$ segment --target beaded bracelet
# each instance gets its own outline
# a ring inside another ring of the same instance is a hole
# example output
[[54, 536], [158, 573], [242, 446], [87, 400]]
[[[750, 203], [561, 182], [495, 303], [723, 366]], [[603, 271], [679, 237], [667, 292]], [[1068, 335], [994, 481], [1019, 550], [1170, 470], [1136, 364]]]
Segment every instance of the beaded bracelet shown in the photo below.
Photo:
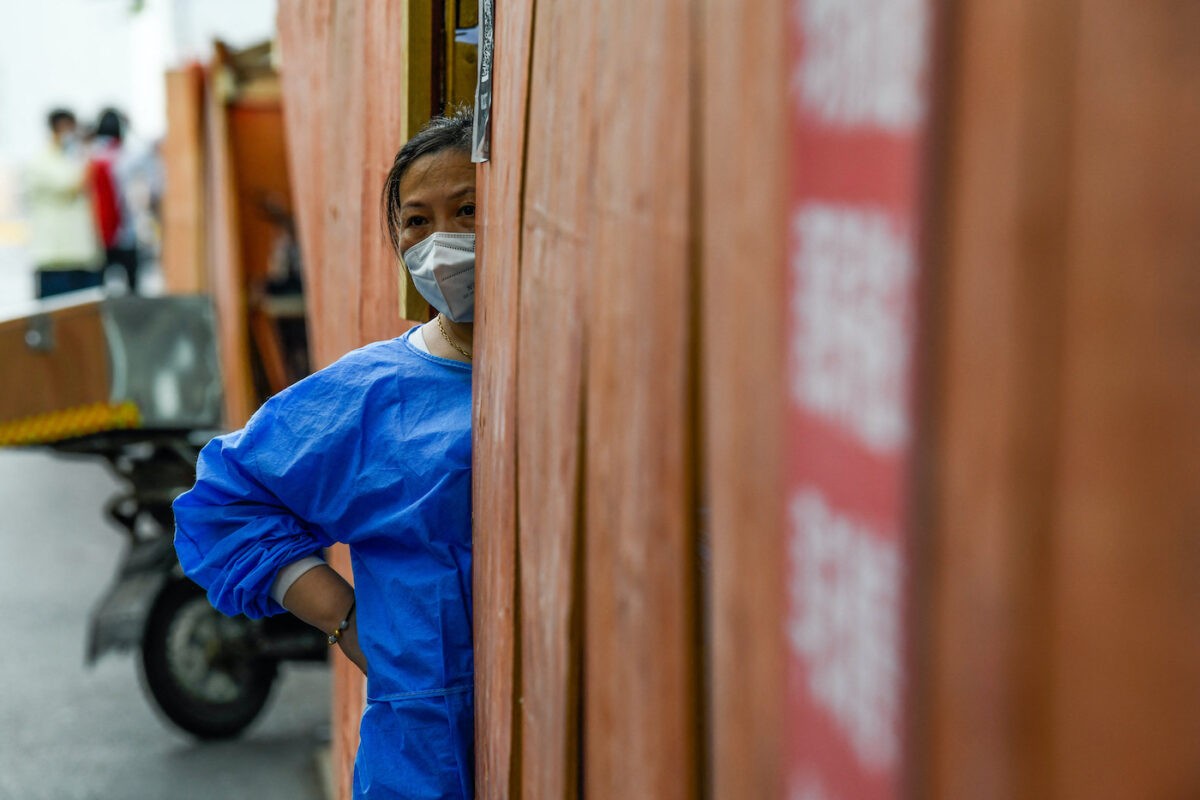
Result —
[[328, 634], [327, 641], [330, 646], [337, 645], [340, 641], [344, 632], [349, 627], [350, 618], [355, 610], [356, 602], [352, 602], [350, 607], [342, 621], [338, 624], [337, 628]]

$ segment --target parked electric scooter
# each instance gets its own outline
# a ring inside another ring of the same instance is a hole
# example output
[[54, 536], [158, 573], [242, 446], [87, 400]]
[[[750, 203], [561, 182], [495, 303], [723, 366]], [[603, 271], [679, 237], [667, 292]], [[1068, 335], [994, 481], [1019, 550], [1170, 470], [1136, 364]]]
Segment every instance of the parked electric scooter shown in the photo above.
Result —
[[322, 661], [327, 658], [326, 636], [288, 614], [261, 620], [226, 617], [211, 607], [203, 591], [183, 575], [174, 550], [172, 500], [194, 483], [196, 457], [213, 432], [132, 430], [103, 433], [53, 444], [58, 452], [103, 457], [126, 487], [108, 503], [107, 514], [129, 538], [112, 584], [91, 613], [86, 659], [90, 665], [109, 651], [140, 648], [143, 684], [153, 701], [171, 723], [202, 740], [235, 737], [255, 719], [268, 701], [281, 660]]
[[[174, 550], [173, 499], [193, 485], [198, 454], [222, 422], [223, 389], [217, 354], [215, 310], [204, 296], [110, 296], [95, 290], [36, 302], [22, 312], [0, 319], [0, 377], [21, 388], [0, 402], [0, 446], [48, 446], [62, 453], [105, 459], [123, 484], [122, 491], [108, 505], [107, 513], [128, 540], [111, 586], [92, 612], [87, 647], [89, 664], [111, 650], [140, 649], [144, 687], [168, 720], [203, 739], [234, 737], [255, 719], [267, 701], [281, 661], [327, 659], [326, 635], [285, 614], [261, 621], [224, 617], [210, 606], [203, 592], [183, 575]], [[299, 257], [286, 213], [263, 202], [265, 214], [280, 227], [277, 269], [252, 289], [262, 344], [274, 344], [276, 384], [256, 380], [259, 397], [265, 397], [307, 373]], [[272, 304], [293, 310], [276, 316], [291, 324], [272, 325]], [[254, 360], [254, 377], [264, 379], [268, 370]], [[275, 327], [280, 340], [266, 342]]]

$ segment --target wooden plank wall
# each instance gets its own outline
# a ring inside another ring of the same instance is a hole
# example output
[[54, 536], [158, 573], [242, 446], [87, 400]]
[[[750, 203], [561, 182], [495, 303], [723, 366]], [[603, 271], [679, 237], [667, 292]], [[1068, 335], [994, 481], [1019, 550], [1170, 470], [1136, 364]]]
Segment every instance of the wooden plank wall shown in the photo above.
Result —
[[306, 272], [310, 332], [315, 367], [325, 366], [353, 348], [370, 341], [393, 337], [410, 327], [404, 320], [424, 320], [429, 309], [402, 292], [399, 267], [387, 243], [378, 209], [383, 181], [397, 149], [430, 115], [428, 89], [412, 98], [405, 49], [392, 46], [396, 37], [407, 37], [410, 24], [409, 3], [335, 0], [283, 0], [278, 17], [290, 166], [296, 183], [297, 211]]
[[1065, 279], [1069, 299], [1064, 314], [1061, 454], [1053, 479], [1061, 495], [1057, 515], [1061, 533], [1050, 559], [1059, 569], [1050, 688], [1054, 696], [1051, 752], [1055, 754], [1052, 794], [1071, 798], [1200, 796], [1200, 580], [1200, 234], [1200, 68], [1200, 6], [1159, 1], [1134, 4], [1104, 0], [1076, 5], [1079, 30], [1073, 124], [1074, 167], [1070, 172]]
[[238, 427], [247, 421], [256, 406], [249, 356], [249, 341], [243, 259], [240, 244], [239, 192], [230, 132], [227, 87], [232, 84], [232, 77], [226, 73], [226, 51], [219, 49], [206, 73], [204, 113], [208, 188], [205, 212], [207, 242], [205, 246], [209, 283], [217, 316], [218, 346], [224, 396], [224, 423], [231, 427]]
[[[667, 98], [688, 100], [689, 51], [650, 47], [651, 37], [690, 29], [689, 8], [678, 2], [641, 19], [653, 23], [636, 38], [632, 4], [617, 10], [538, 5], [534, 11], [532, 63], [520, 48], [497, 52], [497, 76], [537, 87], [524, 111], [497, 123], [497, 141], [505, 124], [520, 125], [528, 113], [520, 227], [485, 224], [487, 265], [508, 269], [490, 253], [518, 252], [518, 322], [515, 341], [497, 341], [485, 318], [479, 326], [482, 346], [517, 348], [517, 445], [499, 456], [516, 462], [516, 551], [519, 561], [518, 603], [519, 749], [508, 774], [481, 781], [481, 791], [498, 796], [511, 784], [519, 796], [572, 796], [578, 792], [580, 748], [585, 755], [587, 792], [601, 796], [688, 796], [696, 790], [698, 738], [695, 578], [691, 440], [692, 314], [690, 203], [676, 201], [675, 191], [687, 189], [691, 154], [685, 146], [662, 159], [652, 158], [656, 140], [688, 142], [688, 113], [667, 113]], [[639, 67], [663, 75], [663, 83], [641, 97], [629, 89]], [[479, 579], [478, 608], [489, 608], [492, 590], [507, 598], [511, 588], [493, 586], [491, 574]], [[487, 723], [481, 763], [503, 769], [505, 752], [493, 753]], [[632, 61], [622, 70], [594, 70], [592, 62], [614, 64], [635, 51], [651, 62]], [[497, 11], [501, 31], [518, 13], [513, 3]], [[514, 212], [487, 196], [484, 213]], [[481, 506], [493, 488], [485, 474], [479, 478]], [[476, 514], [480, 527], [490, 539], [493, 521]], [[480, 641], [480, 660], [492, 658], [487, 641]], [[490, 370], [481, 354], [479, 383]], [[603, 21], [602, 28], [582, 25], [583, 19]], [[642, 124], [622, 124], [642, 113]], [[579, 740], [580, 711], [587, 720]]]
[[166, 291], [173, 293], [193, 293], [205, 291], [208, 284], [205, 256], [204, 104], [204, 72], [201, 66], [194, 64], [187, 67], [168, 71], [165, 77], [168, 123], [162, 149], [165, 177], [164, 197], [162, 203], [162, 245], [160, 259]]
[[[713, 490], [716, 593], [741, 604], [712, 633], [723, 655], [716, 671], [720, 704], [702, 698], [699, 517], [703, 483], [723, 476], [702, 472], [699, 448], [701, 362], [720, 388], [710, 416], [719, 453], [733, 454], [748, 426], [729, 417], [753, 395], [768, 421], [778, 406], [773, 393], [749, 389], [781, 380], [769, 356], [780, 344], [760, 342], [761, 361], [741, 358], [748, 341], [768, 334], [778, 312], [756, 317], [724, 294], [736, 283], [752, 287], [744, 303], [780, 303], [781, 250], [757, 234], [764, 213], [781, 213], [782, 178], [764, 141], [740, 139], [715, 101], [708, 121], [723, 134], [701, 152], [698, 51], [692, 44], [704, 21], [714, 39], [737, 14], [734, 3], [719, 5], [706, 23], [697, 3], [675, 0], [647, 13], [640, 3], [579, 8], [530, 1], [497, 8], [497, 73], [492, 162], [480, 169], [482, 204], [477, 396], [476, 582], [480, 790], [484, 797], [575, 796], [582, 783], [596, 796], [695, 797], [704, 779], [705, 709], [719, 706], [759, 733], [748, 746], [731, 728], [719, 740], [729, 797], [752, 785], [770, 794], [782, 679], [776, 658], [744, 651], [744, 615], [779, 582], [777, 511], [768, 505], [775, 430], [754, 430], [763, 449], [760, 465]], [[395, 144], [386, 142], [395, 107], [373, 105], [404, 93], [385, 90], [398, 48], [372, 47], [370, 38], [404, 23], [379, 17], [385, 5], [283, 0], [279, 19], [290, 158], [307, 269], [313, 348], [318, 367], [363, 341], [392, 333], [380, 283], [389, 268], [374, 258], [372, 203]], [[701, 290], [700, 219], [724, 226], [732, 210], [719, 196], [702, 206], [698, 163], [713, 165], [715, 179], [770, 186], [741, 214], [738, 238], [722, 246], [718, 228], [703, 239], [715, 246], [702, 268], [715, 297], [704, 307], [732, 326], [731, 339], [701, 359], [697, 323]], [[335, 702], [335, 778], [346, 786], [361, 684], [339, 666]], [[739, 74], [713, 86], [713, 99], [731, 91], [781, 48], [777, 2], [740, 35], [748, 42], [758, 31], [774, 37], [774, 51], [750, 49]], [[744, 113], [776, 114], [764, 137], [780, 136], [781, 75], [739, 106]], [[734, 251], [775, 282], [744, 284], [724, 267]], [[743, 514], [765, 526], [747, 549]], [[737, 172], [738, 158], [767, 175]], [[371, 132], [359, 141], [355, 119]]]
[[1200, 353], [1197, 212], [1200, 207], [1200, 162], [1193, 153], [1200, 136], [1200, 7], [1161, 0], [1134, 4], [1059, 2], [961, 3], [948, 28], [953, 79], [946, 87], [944, 166], [940, 184], [938, 314], [931, 320], [938, 365], [931, 386], [932, 409], [929, 576], [925, 743], [920, 755], [929, 797], [1103, 798], [1200, 796], [1200, 614], [1200, 559], [1195, 532], [1200, 528]]
[[787, 63], [787, 0], [708, 0], [703, 6], [700, 35], [709, 46], [701, 48], [699, 191], [701, 325], [697, 326], [700, 355], [702, 498], [706, 497], [711, 565], [708, 569], [706, 661], [709, 665], [707, 716], [709, 798], [784, 798], [785, 587], [783, 477], [785, 388], [784, 323], [788, 176], [794, 175], [788, 154], [786, 107], [790, 72], [780, 66]]
[[474, 374], [474, 460], [489, 467], [474, 472], [474, 635], [476, 670], [476, 783], [479, 800], [505, 800], [522, 796], [521, 790], [520, 637], [516, 635], [519, 614], [517, 560], [517, 396], [518, 334], [520, 319], [527, 107], [529, 102], [533, 12], [533, 2], [505, 2], [495, 10], [495, 68], [508, 78], [494, 84], [491, 160], [478, 167], [479, 196], [477, 293], [486, 300], [478, 304], [476, 351], [479, 362]]
[[294, 196], [294, 210], [305, 273], [310, 355], [314, 367], [326, 366], [336, 359], [338, 346], [353, 346], [351, 338], [334, 327], [345, 308], [340, 308], [336, 314], [327, 312], [327, 294], [322, 287], [329, 271], [322, 258], [327, 205], [321, 198], [327, 197], [327, 170], [322, 153], [328, 127], [329, 33], [333, 11], [332, 0], [281, 5], [277, 20], [288, 160]]
[[696, 526], [697, 496], [695, 361], [696, 237], [693, 214], [699, 175], [693, 172], [695, 96], [690, 74], [696, 59], [692, 32], [699, 6], [687, 0], [667, 0], [652, 5], [626, 0], [597, 5], [585, 14], [597, 53], [587, 107], [596, 143], [588, 158], [592, 191], [585, 213], [593, 217], [594, 232], [587, 246], [591, 295], [588, 302], [585, 488], [584, 741], [585, 795], [598, 798], [651, 797], [664, 799], [698, 797], [700, 779], [699, 545]]
[[573, 103], [566, 87], [587, 91], [591, 73], [589, 35], [574, 20], [588, 9], [552, 3], [535, 4], [530, 75], [529, 126], [526, 131], [517, 342], [517, 510], [519, 584], [521, 679], [520, 795], [564, 798], [577, 792], [582, 588], [576, 568], [582, 546], [584, 373], [586, 369], [584, 329], [593, 314], [586, 287], [594, 265], [583, 245], [592, 240], [589, 161], [580, 155], [595, 152], [588, 113], [564, 113]]
[[[784, 100], [783, 47], [782, 0], [747, 14], [741, 3], [526, 3], [498, 3], [492, 161], [481, 167], [480, 318], [477, 322], [475, 560], [479, 797], [697, 797], [713, 775], [721, 797], [775, 797], [781, 788], [782, 607], [781, 510], [779, 503], [783, 241], [761, 233], [785, 225]], [[701, 517], [711, 518], [713, 623], [708, 634], [702, 621]], [[703, 641], [715, 651], [711, 685], [704, 680]], [[732, 37], [745, 45], [735, 69], [726, 60]], [[744, 136], [746, 115], [758, 119], [757, 137]], [[700, 407], [700, 386], [711, 389], [710, 407]], [[741, 268], [763, 278], [748, 282]]]
[[[815, 764], [851, 786], [860, 772], [816, 749], [784, 762], [784, 467], [806, 452], [814, 471], [843, 469], [812, 460], [812, 443], [784, 438], [787, 205], [793, 178], [819, 168], [810, 139], [788, 163], [789, 23], [802, 19], [800, 0], [581, 1], [509, 0], [498, 4], [491, 162], [482, 167], [476, 391], [475, 575], [479, 797], [783, 797], [788, 769]], [[1200, 11], [1171, 2], [967, 1], [941, 19], [931, 178], [934, 203], [920, 206], [913, 141], [903, 141], [897, 170], [875, 160], [835, 175], [924, 217], [904, 223], [928, 240], [928, 339], [922, 352], [915, 502], [913, 680], [894, 760], [863, 779], [875, 796], [1120, 798], [1200, 796], [1195, 744], [1200, 738], [1200, 616], [1196, 616], [1200, 388], [1195, 213], [1200, 204], [1200, 163], [1191, 152], [1200, 135]], [[280, 26], [292, 165], [309, 274], [314, 350], [320, 366], [360, 343], [402, 330], [373, 211], [383, 170], [414, 117], [416, 76], [383, 31], [411, 44], [419, 1], [280, 0]], [[363, 686], [338, 667], [334, 758], [344, 793]], [[826, 728], [815, 712], [797, 739], [810, 742]]]
[[[398, 264], [384, 233], [379, 209], [382, 186], [399, 146], [425, 123], [432, 113], [431, 98], [427, 88], [432, 65], [422, 55], [429, 47], [432, 19], [426, 3], [398, 3], [387, 0], [371, 0], [361, 3], [360, 44], [352, 56], [365, 72], [361, 104], [352, 118], [362, 120], [360, 162], [348, 164], [348, 172], [355, 177], [361, 192], [358, 238], [362, 249], [361, 336], [370, 341], [396, 336], [398, 318], [424, 322], [430, 316], [429, 308]], [[394, 46], [397, 36], [409, 44], [405, 49]], [[424, 41], [424, 49], [413, 47]]]

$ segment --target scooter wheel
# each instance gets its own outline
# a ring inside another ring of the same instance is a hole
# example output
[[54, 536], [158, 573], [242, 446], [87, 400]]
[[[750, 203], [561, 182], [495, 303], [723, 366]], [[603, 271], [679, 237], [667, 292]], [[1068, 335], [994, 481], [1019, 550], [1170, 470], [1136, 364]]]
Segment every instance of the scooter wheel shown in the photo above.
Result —
[[257, 657], [250, 642], [251, 622], [244, 618], [228, 618], [212, 608], [202, 590], [189, 580], [181, 579], [168, 584], [159, 595], [149, 616], [142, 642], [142, 674], [146, 686], [160, 710], [175, 725], [200, 739], [223, 739], [237, 736], [258, 716], [269, 698], [277, 670], [276, 661]]

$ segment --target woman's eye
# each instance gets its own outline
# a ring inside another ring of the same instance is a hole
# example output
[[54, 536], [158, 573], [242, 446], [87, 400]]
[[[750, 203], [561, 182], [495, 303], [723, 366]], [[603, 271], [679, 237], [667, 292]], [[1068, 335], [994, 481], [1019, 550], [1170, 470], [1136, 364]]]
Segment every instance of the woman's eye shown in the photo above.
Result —
[[404, 227], [406, 228], [416, 226], [422, 226], [428, 224], [427, 218], [419, 215], [413, 215], [408, 217], [404, 221]]
[[475, 217], [475, 203], [469, 203], [461, 207], [458, 213], [462, 216]]

